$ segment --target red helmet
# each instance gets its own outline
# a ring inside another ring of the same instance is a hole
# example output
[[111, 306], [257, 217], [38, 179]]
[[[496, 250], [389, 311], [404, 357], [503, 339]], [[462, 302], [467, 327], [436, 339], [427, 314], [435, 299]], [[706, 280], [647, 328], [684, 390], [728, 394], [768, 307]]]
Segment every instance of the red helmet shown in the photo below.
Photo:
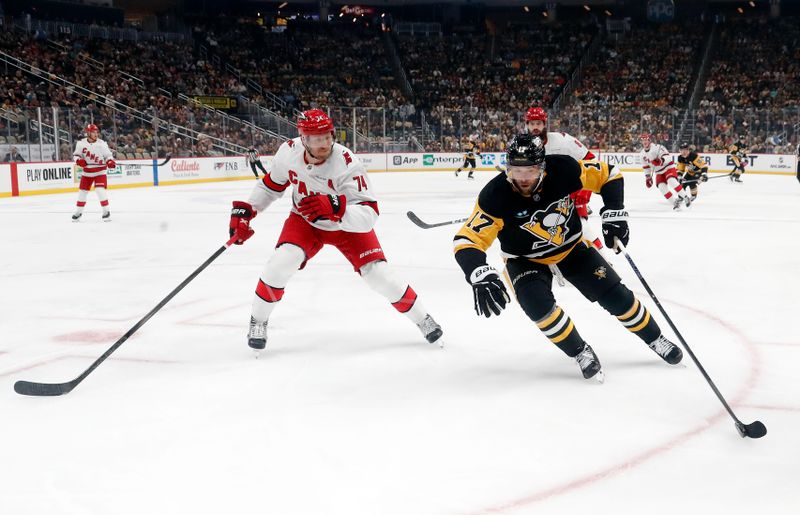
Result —
[[94, 124], [88, 124], [86, 127], [85, 131], [87, 134], [91, 132], [98, 132], [99, 134], [99, 128]]
[[539, 107], [530, 107], [526, 113], [525, 118], [526, 122], [535, 120], [542, 121], [546, 123], [548, 118], [546, 112], [543, 108]]
[[300, 135], [320, 135], [334, 132], [334, 125], [332, 119], [323, 111], [319, 109], [312, 109], [303, 112], [298, 119], [297, 125]]
[[651, 142], [651, 135], [648, 133], [642, 133], [640, 136], [640, 140], [644, 142], [645, 141]]

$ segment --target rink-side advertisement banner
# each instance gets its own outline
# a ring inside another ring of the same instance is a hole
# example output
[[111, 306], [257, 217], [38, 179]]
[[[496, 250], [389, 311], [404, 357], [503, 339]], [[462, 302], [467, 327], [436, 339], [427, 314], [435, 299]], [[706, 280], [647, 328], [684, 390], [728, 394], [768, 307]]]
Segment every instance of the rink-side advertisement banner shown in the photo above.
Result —
[[[752, 154], [747, 157], [746, 172], [764, 174], [792, 174], [796, 172], [795, 157], [791, 155], [761, 154]], [[615, 166], [624, 172], [642, 171], [642, 162], [640, 153], [605, 153], [601, 152], [598, 157], [604, 161]], [[711, 173], [729, 173], [733, 168], [734, 164], [729, 154], [700, 154], [700, 158], [706, 163]], [[673, 159], [676, 164], [679, 154], [672, 154]]]
[[[254, 179], [253, 173], [245, 158], [241, 156], [229, 157], [178, 158], [171, 159], [166, 165], [158, 168], [157, 185], [183, 184], [232, 180]], [[262, 157], [261, 161], [264, 166], [268, 167], [271, 157]]]
[[[120, 160], [116, 169], [108, 173], [110, 189], [118, 188], [213, 182], [253, 179], [253, 174], [245, 158], [241, 156], [229, 157], [173, 158], [165, 166], [157, 167], [156, 160]], [[42, 163], [12, 163], [0, 164], [0, 198], [16, 196], [77, 191], [79, 178], [71, 161]], [[451, 172], [464, 164], [464, 153], [372, 153], [357, 155], [369, 172]], [[747, 157], [747, 172], [757, 174], [796, 175], [796, 160], [794, 155], [753, 154]], [[614, 165], [623, 172], [642, 172], [641, 159], [639, 153], [599, 153], [600, 159]], [[506, 153], [486, 152], [476, 156], [476, 171], [495, 171], [496, 166], [504, 167], [506, 163]], [[701, 158], [708, 164], [711, 173], [729, 173], [734, 165], [728, 154], [701, 154]], [[265, 167], [269, 166], [272, 157], [264, 156], [261, 160]], [[677, 154], [673, 154], [673, 158], [677, 163]]]

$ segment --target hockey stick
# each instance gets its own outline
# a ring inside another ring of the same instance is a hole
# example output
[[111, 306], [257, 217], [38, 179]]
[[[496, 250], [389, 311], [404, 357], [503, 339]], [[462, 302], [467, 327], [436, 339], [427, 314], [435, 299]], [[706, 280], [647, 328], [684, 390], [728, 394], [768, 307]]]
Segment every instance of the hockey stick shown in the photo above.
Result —
[[437, 223], [430, 224], [423, 221], [415, 214], [411, 211], [408, 211], [407, 214], [408, 218], [416, 225], [421, 228], [425, 229], [429, 229], [442, 226], [456, 224], [465, 222], [469, 218], [463, 218]]
[[70, 381], [62, 383], [44, 383], [25, 381], [17, 381], [14, 385], [14, 389], [18, 394], [32, 396], [57, 396], [69, 393], [140, 328], [178, 293], [228, 248], [235, 241], [232, 237], [182, 282], [165, 297], [162, 301], [131, 328], [113, 345], [81, 374], [76, 378]]
[[685, 340], [680, 333], [643, 277], [641, 273], [628, 253], [624, 244], [615, 238], [617, 248], [621, 250], [626, 259], [642, 284], [680, 341], [683, 346], [702, 374], [724, 407], [735, 422], [735, 426], [741, 437], [760, 438], [764, 436], [767, 432], [765, 425], [760, 421], [757, 420], [749, 424], [745, 424], [738, 419]]
[[154, 166], [161, 167], [165, 165], [171, 160], [171, 156], [167, 155], [163, 162], [157, 163], [155, 165], [151, 162], [152, 163], [118, 163], [118, 165], [125, 166]]

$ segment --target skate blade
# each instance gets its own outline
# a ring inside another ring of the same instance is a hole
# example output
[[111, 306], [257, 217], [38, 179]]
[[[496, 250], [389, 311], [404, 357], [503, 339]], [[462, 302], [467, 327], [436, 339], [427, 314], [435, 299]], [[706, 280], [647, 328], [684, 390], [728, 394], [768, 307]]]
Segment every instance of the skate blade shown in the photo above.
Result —
[[603, 371], [601, 370], [590, 379], [592, 379], [596, 380], [599, 384], [603, 384], [605, 380], [605, 376]]
[[263, 351], [262, 350], [254, 349], [253, 350], [253, 355], [256, 360], [258, 360], [260, 357]]

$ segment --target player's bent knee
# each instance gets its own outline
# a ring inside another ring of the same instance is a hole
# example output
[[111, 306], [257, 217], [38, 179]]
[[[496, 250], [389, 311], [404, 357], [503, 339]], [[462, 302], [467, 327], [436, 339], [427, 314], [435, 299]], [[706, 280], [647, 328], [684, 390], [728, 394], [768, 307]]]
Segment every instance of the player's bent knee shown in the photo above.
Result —
[[299, 269], [306, 259], [305, 252], [299, 247], [290, 243], [285, 243], [276, 248], [274, 253], [269, 262], [269, 268], [281, 270], [288, 270], [295, 271]]
[[361, 267], [360, 272], [361, 276], [372, 289], [379, 292], [387, 292], [396, 289], [396, 285], [391, 275], [388, 264], [385, 261], [379, 260], [368, 263]]
[[540, 288], [532, 287], [534, 283], [528, 283], [522, 285], [515, 290], [518, 302], [528, 317], [535, 322], [542, 319], [554, 310], [556, 304], [552, 292], [544, 291]]
[[636, 299], [633, 294], [626, 286], [619, 282], [599, 297], [597, 302], [607, 311], [611, 314], [615, 316], [621, 315], [630, 309]]

